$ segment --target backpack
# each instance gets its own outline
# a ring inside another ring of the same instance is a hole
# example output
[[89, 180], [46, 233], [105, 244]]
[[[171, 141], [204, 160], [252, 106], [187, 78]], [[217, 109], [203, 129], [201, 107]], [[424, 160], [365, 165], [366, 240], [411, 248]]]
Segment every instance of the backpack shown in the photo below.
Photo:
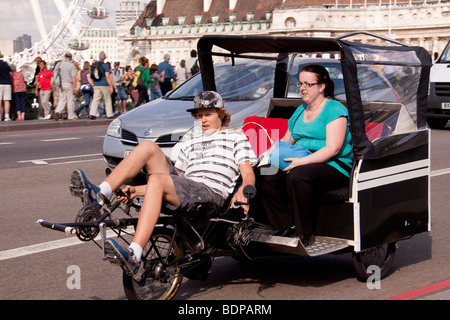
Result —
[[136, 88], [139, 86], [145, 86], [142, 80], [142, 75], [147, 68], [143, 68], [143, 69], [135, 71], [133, 79], [131, 85], [132, 88]]
[[198, 58], [194, 63], [190, 70], [192, 76], [200, 72], [200, 69], [198, 65]]
[[96, 62], [91, 65], [90, 76], [93, 80], [99, 80], [103, 77], [105, 73], [101, 62]]

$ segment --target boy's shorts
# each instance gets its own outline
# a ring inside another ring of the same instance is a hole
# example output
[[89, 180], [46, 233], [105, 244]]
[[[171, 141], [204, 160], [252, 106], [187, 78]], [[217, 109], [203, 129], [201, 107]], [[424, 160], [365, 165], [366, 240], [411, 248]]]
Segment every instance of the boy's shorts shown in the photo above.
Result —
[[202, 183], [183, 177], [181, 177], [175, 174], [171, 174], [171, 177], [174, 183], [178, 197], [180, 201], [180, 206], [177, 208], [169, 204], [165, 204], [166, 207], [171, 210], [179, 210], [189, 212], [197, 209], [199, 205], [206, 206], [209, 214], [213, 212], [219, 212], [224, 204], [224, 199], [209, 187]]
[[173, 210], [190, 212], [197, 209], [199, 205], [206, 206], [208, 210], [208, 214], [215, 212], [220, 212], [224, 204], [225, 200], [222, 196], [215, 192], [208, 186], [203, 183], [179, 176], [171, 161], [168, 159], [170, 166], [170, 175], [174, 183], [177, 194], [181, 204], [177, 207], [167, 203], [163, 203], [163, 206], [170, 210]]

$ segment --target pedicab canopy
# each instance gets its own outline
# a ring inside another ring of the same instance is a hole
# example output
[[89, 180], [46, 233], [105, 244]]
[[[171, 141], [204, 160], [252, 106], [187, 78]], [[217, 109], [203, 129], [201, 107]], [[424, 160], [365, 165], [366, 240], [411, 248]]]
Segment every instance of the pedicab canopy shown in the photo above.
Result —
[[[426, 114], [428, 83], [431, 64], [431, 57], [424, 48], [417, 46], [410, 46], [397, 41], [367, 32], [355, 32], [336, 38], [285, 37], [255, 36], [203, 36], [198, 43], [198, 52], [204, 90], [216, 90], [213, 63], [223, 57], [232, 61], [238, 58], [263, 59], [275, 59], [277, 65], [274, 77], [273, 98], [286, 98], [287, 92], [286, 86], [289, 82], [289, 58], [295, 54], [306, 58], [311, 56], [334, 57], [342, 66], [342, 81], [345, 88], [345, 94], [341, 100], [349, 109], [351, 128], [353, 137], [355, 158], [362, 159], [378, 158], [415, 145], [428, 145], [427, 135], [415, 133], [426, 129]], [[351, 41], [350, 37], [362, 33], [367, 39], [364, 43]], [[369, 77], [367, 71], [368, 69], [376, 71], [377, 77]], [[398, 139], [392, 139], [396, 135]]]

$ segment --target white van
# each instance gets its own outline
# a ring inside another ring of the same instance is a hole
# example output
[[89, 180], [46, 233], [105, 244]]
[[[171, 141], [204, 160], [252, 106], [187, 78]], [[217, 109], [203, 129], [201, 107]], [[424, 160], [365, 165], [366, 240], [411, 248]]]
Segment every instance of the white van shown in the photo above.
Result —
[[446, 126], [447, 122], [450, 118], [450, 40], [446, 46], [441, 55], [432, 67], [430, 74], [430, 83], [427, 107], [427, 123], [432, 128], [442, 128]]

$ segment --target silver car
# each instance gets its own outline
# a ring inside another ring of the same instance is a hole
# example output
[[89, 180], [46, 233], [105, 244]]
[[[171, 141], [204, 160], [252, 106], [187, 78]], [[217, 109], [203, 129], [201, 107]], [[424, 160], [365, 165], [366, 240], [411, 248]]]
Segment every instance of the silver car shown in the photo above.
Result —
[[[103, 146], [103, 154], [108, 166], [113, 168], [141, 142], [145, 140], [155, 141], [169, 158], [174, 162], [178, 153], [176, 145], [183, 135], [196, 124], [191, 114], [185, 111], [193, 106], [193, 98], [203, 90], [201, 74], [197, 74], [168, 94], [164, 97], [156, 100], [134, 109], [112, 121], [107, 131]], [[266, 116], [271, 100], [274, 95], [274, 85], [276, 74], [276, 61], [281, 59], [275, 55], [270, 59], [238, 59], [233, 63], [218, 64], [214, 66], [215, 79], [217, 90], [223, 97], [226, 109], [231, 113], [230, 127], [235, 128], [240, 127], [248, 116]], [[339, 60], [332, 59], [302, 58], [295, 55], [286, 58], [286, 67], [289, 80], [286, 88], [282, 88], [284, 94], [292, 98], [300, 98], [297, 84], [299, 71], [305, 66], [311, 64], [321, 64], [327, 68], [335, 84], [336, 99], [345, 100], [345, 93], [342, 75], [342, 70]], [[360, 84], [363, 101], [366, 95], [383, 97], [383, 101], [397, 101], [397, 96], [395, 91], [388, 81], [374, 69], [367, 69], [364, 73], [364, 81]]]
[[[203, 90], [201, 75], [197, 74], [168, 94], [164, 97], [146, 104], [124, 114], [112, 121], [107, 131], [103, 146], [103, 154], [108, 166], [114, 167], [133, 150], [136, 145], [145, 140], [155, 141], [169, 158], [174, 159], [176, 155], [172, 151], [174, 146], [185, 133], [195, 125], [193, 117], [186, 110], [193, 107], [193, 98]], [[272, 93], [275, 62], [271, 61], [248, 61], [238, 62], [233, 66], [229, 63], [219, 64], [215, 66], [217, 90], [223, 97], [226, 109], [232, 114], [230, 127], [238, 127], [242, 125], [245, 118], [252, 115], [265, 116]]]

